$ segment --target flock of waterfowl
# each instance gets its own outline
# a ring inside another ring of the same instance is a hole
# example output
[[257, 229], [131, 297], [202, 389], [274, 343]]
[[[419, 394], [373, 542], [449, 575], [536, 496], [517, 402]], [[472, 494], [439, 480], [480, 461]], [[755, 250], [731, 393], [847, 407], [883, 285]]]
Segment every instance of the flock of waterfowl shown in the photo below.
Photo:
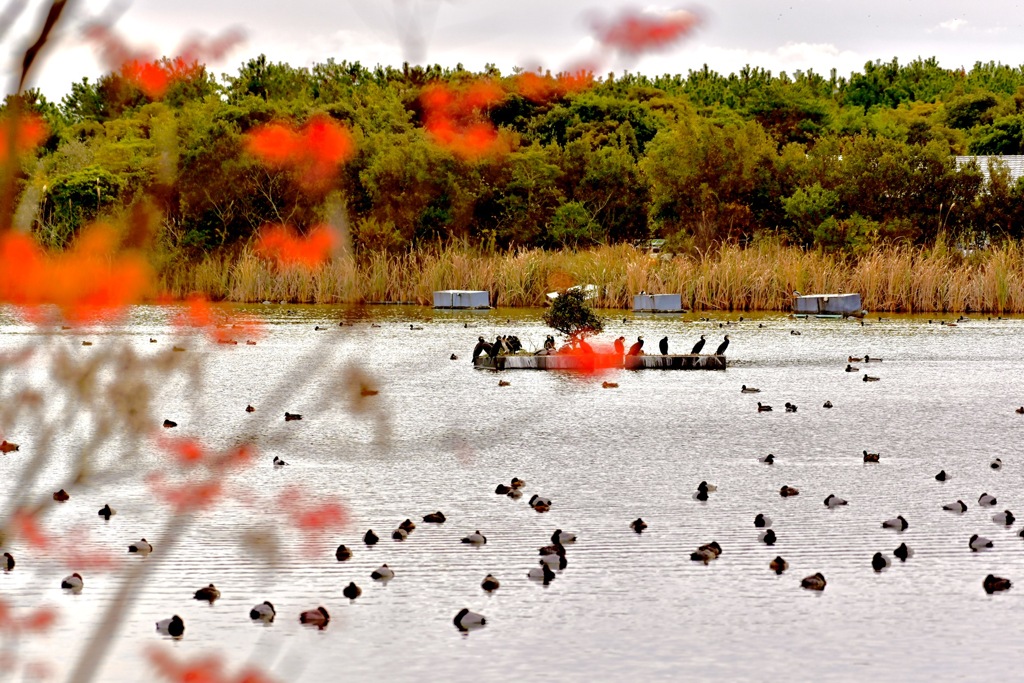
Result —
[[[575, 534], [555, 528], [548, 544], [538, 548], [538, 566], [525, 568], [525, 578], [547, 585], [568, 567], [566, 547], [576, 542]], [[463, 607], [454, 614], [452, 622], [459, 630], [465, 631], [486, 625], [488, 619], [483, 615]], [[711, 540], [693, 549], [689, 559], [708, 565], [726, 552], [717, 541]], [[778, 541], [771, 519], [761, 512], [753, 518], [759, 542], [771, 547]], [[331, 617], [327, 609], [320, 605], [298, 614], [297, 618], [303, 624], [323, 629], [329, 625]], [[175, 638], [183, 638], [186, 628], [184, 620], [177, 614], [156, 623], [157, 632]], [[248, 619], [269, 624], [277, 617], [272, 602], [264, 601], [249, 609]], [[525, 481], [514, 477], [510, 483], [496, 485], [495, 494], [517, 499], [524, 495]], [[1009, 579], [989, 574], [982, 581], [982, 588], [990, 594], [1011, 589], [1012, 583]], [[403, 542], [412, 537], [417, 525], [408, 517], [389, 534], [392, 541]], [[823, 592], [827, 586], [826, 576], [818, 572], [800, 579], [801, 588]], [[221, 598], [221, 591], [211, 583], [194, 591], [194, 599], [212, 604]], [[75, 572], [61, 580], [61, 589], [73, 592], [82, 591], [85, 584], [81, 573]], [[974, 533], [967, 541], [969, 552], [981, 552], [993, 547], [993, 541]], [[486, 535], [477, 529], [452, 541], [472, 546], [487, 544]], [[902, 514], [880, 522], [881, 528], [903, 532], [911, 524]], [[368, 575], [372, 581], [387, 582], [396, 576], [395, 570], [384, 563]], [[528, 506], [538, 513], [549, 511], [553, 501], [534, 493], [528, 500]], [[154, 552], [153, 545], [143, 538], [127, 546], [128, 553], [144, 556]], [[482, 337], [474, 355], [489, 353], [509, 344], [508, 338], [499, 337], [494, 344], [487, 344]], [[702, 480], [693, 496], [697, 501], [708, 502], [717, 487]], [[892, 559], [877, 551], [870, 560], [871, 568], [879, 573], [892, 565]], [[846, 373], [861, 372], [854, 363], [881, 363], [882, 359], [865, 356], [847, 358]], [[992, 521], [1000, 526], [1011, 527], [1017, 519], [1009, 509], [993, 514]], [[481, 590], [491, 593], [500, 589], [501, 580], [489, 572], [480, 582]], [[615, 341], [617, 351], [631, 355], [642, 353], [644, 341], [642, 336], [626, 351], [621, 337]], [[768, 569], [779, 576], [789, 570], [789, 563], [780, 555], [768, 562]], [[364, 591], [352, 580], [340, 591], [347, 600], [358, 600]], [[913, 557], [914, 551], [902, 542], [891, 554], [902, 563]], [[440, 510], [422, 516], [423, 524], [445, 524], [448, 520]], [[847, 501], [831, 492], [822, 503], [829, 509], [849, 505]], [[337, 562], [349, 561], [355, 552], [343, 543], [334, 551]], [[961, 499], [941, 506], [944, 510], [958, 514], [966, 513], [968, 507]], [[640, 535], [648, 529], [648, 523], [638, 518], [622, 527]], [[977, 500], [981, 508], [992, 508], [998, 504], [995, 497], [983, 492]], [[361, 537], [366, 546], [376, 545], [382, 539], [370, 528]], [[15, 558], [5, 551], [0, 569], [11, 572], [15, 567]], [[800, 490], [788, 485], [780, 487], [779, 494], [784, 498], [800, 495]], [[864, 463], [880, 463], [881, 455], [864, 450], [862, 454]], [[19, 450], [19, 445], [4, 440], [0, 445], [0, 452], [6, 453]], [[107, 521], [117, 512], [105, 504], [97, 513]], [[775, 464], [776, 456], [770, 453], [757, 459], [768, 467]], [[62, 489], [53, 493], [54, 501], [65, 502], [71, 497]], [[690, 352], [697, 355], [703, 349], [705, 338], [703, 334]], [[759, 394], [762, 390], [742, 384], [740, 391], [744, 394]], [[726, 334], [715, 354], [724, 354], [730, 342]], [[284, 421], [302, 420], [302, 414], [285, 412]], [[278, 469], [289, 464], [276, 455], [271, 465]], [[668, 336], [659, 342], [660, 353], [668, 354]], [[943, 469], [934, 478], [941, 483], [951, 477]], [[757, 412], [771, 412], [772, 406], [757, 402]], [[785, 402], [786, 413], [797, 413], [796, 404]], [[862, 374], [863, 382], [879, 381], [880, 377]], [[1001, 469], [1002, 461], [997, 458], [991, 462], [992, 469]], [[166, 419], [162, 427], [173, 428], [178, 424]], [[618, 387], [614, 382], [603, 382], [605, 388]], [[833, 408], [832, 401], [826, 401], [822, 408]], [[256, 409], [249, 404], [245, 411], [252, 412]], [[1024, 414], [1024, 405], [1015, 411]], [[1024, 528], [1018, 534], [1024, 538]]]

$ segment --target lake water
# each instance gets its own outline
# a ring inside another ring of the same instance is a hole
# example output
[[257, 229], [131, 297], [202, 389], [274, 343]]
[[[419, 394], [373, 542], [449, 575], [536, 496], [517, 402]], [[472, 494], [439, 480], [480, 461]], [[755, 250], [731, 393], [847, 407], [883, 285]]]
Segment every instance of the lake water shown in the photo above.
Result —
[[[711, 351], [728, 331], [730, 368], [723, 372], [613, 371], [602, 375], [474, 370], [469, 360], [477, 335], [517, 334], [528, 347], [538, 348], [547, 332], [537, 310], [448, 313], [413, 307], [343, 308], [272, 305], [241, 308], [267, 323], [255, 346], [230, 346], [174, 337], [173, 310], [139, 306], [122, 327], [42, 333], [7, 316], [0, 327], [0, 351], [34, 347], [32, 361], [3, 368], [3, 400], [29, 385], [49, 394], [56, 381], [50, 358], [65, 356], [78, 363], [125, 345], [144, 357], [166, 358], [173, 342], [189, 349], [175, 357], [200, 368], [152, 386], [153, 425], [173, 418], [176, 436], [196, 436], [219, 448], [252, 439], [260, 449], [254, 466], [225, 481], [228, 499], [191, 519], [171, 541], [162, 528], [170, 513], [142, 476], [169, 458], [149, 439], [111, 482], [68, 487], [73, 498], [47, 515], [47, 528], [78, 539], [76, 550], [115, 552], [116, 568], [84, 571], [85, 589], [77, 596], [60, 591], [60, 578], [75, 570], [61, 548], [46, 556], [18, 541], [7, 546], [19, 565], [0, 577], [0, 597], [19, 612], [52, 605], [60, 618], [49, 633], [16, 641], [0, 632], [0, 680], [39, 680], [38, 670], [9, 664], [42, 661], [52, 680], [65, 679], [129, 572], [147, 569], [96, 680], [136, 682], [154, 677], [146, 653], [153, 645], [182, 659], [218, 654], [231, 672], [248, 662], [280, 680], [486, 681], [541, 677], [563, 681], [720, 679], [725, 680], [1012, 680], [1019, 676], [1022, 587], [989, 597], [981, 587], [987, 573], [1024, 581], [1024, 539], [990, 519], [1005, 508], [1024, 515], [1024, 417], [1013, 410], [1024, 403], [1024, 320], [988, 320], [982, 316], [949, 328], [915, 316], [866, 321], [791, 320], [782, 315], [638, 316], [617, 314], [600, 339], [644, 335], [648, 352], [667, 334], [673, 351], [687, 351], [702, 332]], [[52, 460], [31, 488], [41, 497], [66, 484], [75, 454], [96, 425], [69, 396], [54, 415], [70, 416], [68, 426], [54, 435]], [[27, 418], [16, 417], [5, 435], [22, 449], [0, 457], [0, 487], [8, 513], [40, 436]], [[301, 533], [286, 521], [293, 500], [343, 500], [351, 516], [345, 529], [318, 537]], [[556, 527], [577, 533], [565, 570], [547, 587], [525, 578]], [[342, 396], [354, 367], [381, 393], [358, 402]], [[154, 633], [153, 623], [174, 613], [186, 620], [185, 638], [173, 642]], [[876, 550], [889, 555], [904, 541], [916, 554], [878, 574], [870, 561]], [[486, 615], [487, 626], [463, 635], [451, 621], [462, 606]], [[300, 626], [297, 614], [322, 604], [333, 618], [323, 631]], [[247, 611], [265, 599], [277, 606], [277, 621], [268, 627], [251, 623]], [[760, 544], [752, 520], [759, 511], [774, 519], [775, 547]], [[691, 550], [715, 539], [725, 551], [707, 566], [689, 560]], [[526, 496], [517, 502], [492, 491], [515, 475], [526, 480]], [[115, 463], [131, 440], [116, 435], [96, 456]], [[191, 599], [194, 591], [213, 581], [223, 594], [212, 607]], [[800, 578], [821, 571], [829, 582], [823, 594], [800, 589]], [[148, 559], [121, 555], [140, 536], [157, 546]], [[419, 525], [406, 542], [390, 541], [390, 532], [408, 516]], [[994, 549], [972, 554], [967, 541], [974, 532], [993, 539]], [[551, 512], [537, 514], [525, 501], [535, 492], [552, 499]], [[397, 576], [385, 585], [370, 579], [370, 572], [386, 562]], [[490, 541], [483, 547], [464, 546], [458, 539], [478, 528]], [[701, 479], [719, 486], [706, 503], [692, 499]], [[847, 355], [884, 358], [846, 374]], [[882, 529], [881, 522], [900, 514], [910, 522], [905, 532]], [[448, 517], [444, 525], [419, 524], [421, 516], [439, 509]], [[353, 579], [364, 593], [352, 603], [340, 591]], [[488, 572], [502, 582], [491, 596], [479, 587]], [[822, 500], [834, 492], [850, 506], [829, 511]], [[776, 554], [790, 563], [781, 577], [767, 569]], [[383, 539], [370, 549], [360, 539], [371, 526]], [[348, 563], [333, 558], [339, 542], [354, 549]], [[965, 500], [967, 514], [944, 512], [943, 503]], [[107, 523], [95, 513], [106, 502], [119, 512]], [[982, 491], [998, 496], [996, 508], [978, 507]], [[628, 529], [637, 516], [651, 525], [642, 536]], [[863, 464], [862, 450], [881, 453], [880, 464]], [[780, 498], [781, 485], [797, 486], [800, 496]], [[303, 421], [283, 422], [284, 410], [304, 414]], [[770, 451], [778, 459], [773, 467], [757, 461]], [[760, 395], [740, 394], [742, 384], [761, 388]], [[757, 413], [757, 400], [775, 406], [772, 413]], [[274, 454], [291, 464], [275, 471]], [[881, 381], [862, 382], [865, 370]], [[933, 479], [944, 468], [951, 481]]]

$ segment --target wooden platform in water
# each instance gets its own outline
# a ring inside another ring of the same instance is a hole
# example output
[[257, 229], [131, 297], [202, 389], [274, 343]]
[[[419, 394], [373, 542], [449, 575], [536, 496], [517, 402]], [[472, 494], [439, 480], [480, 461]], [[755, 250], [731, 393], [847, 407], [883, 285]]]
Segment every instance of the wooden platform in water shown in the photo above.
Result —
[[475, 361], [474, 367], [482, 369], [502, 370], [521, 369], [548, 370], [580, 370], [589, 371], [603, 369], [629, 369], [633, 370], [648, 369], [679, 370], [725, 370], [727, 365], [726, 357], [722, 355], [704, 355], [698, 354], [621, 356], [617, 354], [555, 354], [551, 355], [526, 355], [500, 356], [493, 358], [482, 356]]

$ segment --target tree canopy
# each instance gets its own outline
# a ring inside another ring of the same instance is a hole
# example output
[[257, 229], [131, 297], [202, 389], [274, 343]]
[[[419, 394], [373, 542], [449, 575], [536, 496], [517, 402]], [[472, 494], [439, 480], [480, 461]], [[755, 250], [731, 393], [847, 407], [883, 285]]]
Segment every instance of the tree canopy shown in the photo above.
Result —
[[[1024, 237], [1024, 186], [1011, 180], [997, 163], [991, 170], [955, 163], [956, 154], [1024, 154], [1024, 69], [981, 62], [968, 71], [941, 68], [935, 60], [872, 62], [848, 77], [803, 72], [775, 74], [752, 66], [726, 76], [705, 68], [682, 75], [610, 74], [602, 78], [515, 71], [504, 75], [491, 66], [480, 73], [434, 66], [374, 67], [330, 60], [307, 69], [268, 61], [262, 54], [218, 79], [199, 64], [180, 71], [158, 98], [118, 71], [76, 83], [58, 105], [33, 90], [23, 96], [27, 107], [45, 120], [50, 134], [21, 174], [33, 228], [52, 246], [65, 245], [85, 223], [152, 202], [162, 217], [155, 243], [172, 259], [243, 247], [263, 225], [285, 223], [305, 231], [323, 222], [332, 207], [343, 206], [355, 250], [402, 250], [456, 240], [485, 249], [531, 246], [566, 248], [668, 237], [669, 248], [704, 251], [720, 243], [744, 243], [766, 234], [800, 246], [855, 251], [893, 240], [929, 244], [941, 233], [967, 242]], [[264, 163], [247, 147], [252, 132], [274, 123], [300, 128], [325, 117], [351, 132], [353, 156], [327, 174], [312, 194], [296, 168]]]
[[543, 319], [546, 324], [575, 341], [599, 333], [603, 330], [603, 324], [601, 320], [587, 303], [584, 291], [578, 288], [570, 288], [559, 293], [549, 309], [544, 312]]

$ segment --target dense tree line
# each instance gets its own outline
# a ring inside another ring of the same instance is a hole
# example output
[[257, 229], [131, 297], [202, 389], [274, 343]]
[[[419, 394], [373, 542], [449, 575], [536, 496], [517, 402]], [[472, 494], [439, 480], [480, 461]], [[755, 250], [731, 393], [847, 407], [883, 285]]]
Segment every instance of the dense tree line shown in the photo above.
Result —
[[[490, 66], [481, 73], [436, 67], [368, 68], [356, 63], [329, 61], [307, 69], [272, 63], [261, 55], [218, 79], [199, 65], [179, 75], [156, 101], [119, 72], [77, 82], [58, 105], [32, 90], [23, 97], [49, 124], [49, 138], [23, 171], [24, 203], [35, 209], [34, 228], [45, 243], [63, 247], [87, 220], [131, 211], [154, 216], [159, 251], [169, 258], [187, 258], [244, 244], [265, 223], [285, 223], [304, 229], [330, 218], [344, 205], [356, 249], [400, 249], [455, 240], [485, 248], [530, 245], [557, 247], [666, 238], [670, 250], [705, 250], [721, 242], [745, 242], [771, 234], [793, 244], [859, 252], [895, 239], [928, 244], [941, 233], [966, 245], [1024, 236], [1024, 189], [999, 162], [991, 166], [988, 184], [977, 165], [956, 166], [954, 155], [1024, 154], [1024, 68], [978, 63], [969, 71], [941, 68], [933, 58], [906, 64], [875, 62], [847, 78], [813, 73], [777, 74], [751, 67], [726, 77], [706, 68], [680, 76], [611, 75], [579, 88], [551, 88], [542, 98], [528, 92], [521, 73], [503, 75]], [[283, 169], [269, 167], [246, 152], [245, 135], [263, 124], [285, 121], [301, 124], [316, 115], [329, 117], [351, 130], [357, 152], [313, 195]], [[504, 148], [469, 158], [441, 143], [424, 128], [424, 91], [438, 82], [458, 91], [482, 80], [498, 85], [501, 96], [471, 114], [496, 128]]]

